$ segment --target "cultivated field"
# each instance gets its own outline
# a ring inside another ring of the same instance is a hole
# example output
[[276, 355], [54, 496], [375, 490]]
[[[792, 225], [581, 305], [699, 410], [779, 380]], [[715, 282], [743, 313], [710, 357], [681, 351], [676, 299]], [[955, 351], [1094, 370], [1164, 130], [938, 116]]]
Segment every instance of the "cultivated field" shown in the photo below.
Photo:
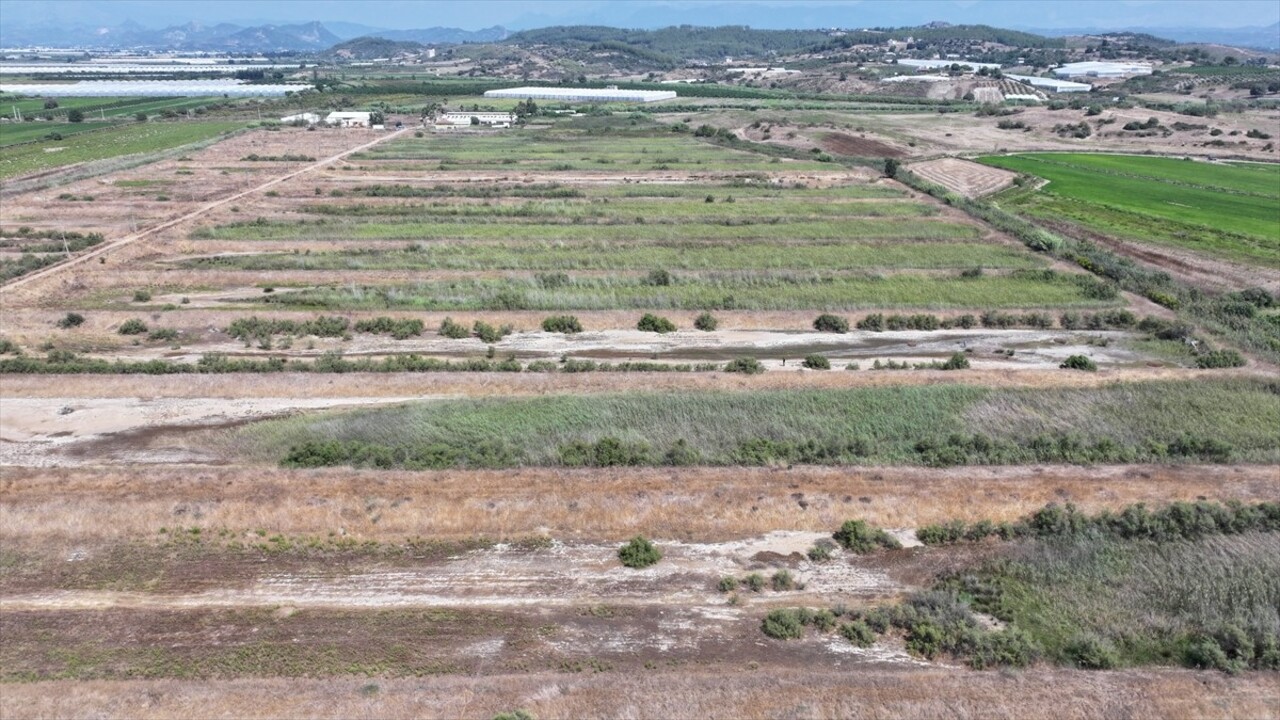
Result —
[[[1064, 706], [1077, 715], [1274, 717], [1277, 494], [1280, 398], [1260, 319], [1275, 311], [1266, 292], [1219, 298], [1260, 325], [1214, 326], [1156, 292], [1139, 291], [1020, 225], [966, 207], [1025, 172], [1051, 181], [997, 194], [999, 204], [1037, 219], [1032, 202], [1102, 201], [1088, 177], [1146, 183], [1115, 208], [1154, 225], [1217, 228], [1224, 263], [1266, 254], [1269, 168], [1211, 165], [1220, 174], [1180, 174], [1183, 160], [1045, 155], [993, 158], [1011, 172], [952, 158], [910, 167], [974, 201], [882, 174], [883, 159], [915, 153], [905, 135], [880, 142], [843, 126], [862, 119], [833, 103], [822, 122], [785, 141], [787, 124], [715, 133], [736, 111], [682, 112], [691, 122], [636, 113], [549, 117], [506, 131], [251, 129], [130, 167], [88, 163], [48, 187], [30, 186], [53, 164], [15, 158], [0, 215], [4, 316], [0, 349], [0, 711], [5, 717], [229, 715], [489, 717], [521, 708], [540, 717], [1033, 716]], [[205, 128], [207, 135], [144, 140], [146, 152], [218, 136], [213, 125], [146, 123], [151, 128]], [[68, 135], [94, 157], [90, 141], [123, 128]]]

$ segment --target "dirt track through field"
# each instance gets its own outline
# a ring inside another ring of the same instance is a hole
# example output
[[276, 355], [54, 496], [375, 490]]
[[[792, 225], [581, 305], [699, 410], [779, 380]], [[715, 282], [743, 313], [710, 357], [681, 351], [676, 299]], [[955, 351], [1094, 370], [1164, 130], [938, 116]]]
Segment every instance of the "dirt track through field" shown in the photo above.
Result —
[[137, 241], [154, 235], [165, 230], [201, 217], [207, 213], [255, 193], [262, 192], [301, 175], [324, 167], [353, 154], [365, 150], [409, 131], [408, 127], [400, 130], [388, 132], [372, 141], [330, 156], [251, 188], [203, 205], [193, 211], [99, 246], [61, 262], [22, 276], [0, 287], [0, 296], [41, 279], [46, 278]]

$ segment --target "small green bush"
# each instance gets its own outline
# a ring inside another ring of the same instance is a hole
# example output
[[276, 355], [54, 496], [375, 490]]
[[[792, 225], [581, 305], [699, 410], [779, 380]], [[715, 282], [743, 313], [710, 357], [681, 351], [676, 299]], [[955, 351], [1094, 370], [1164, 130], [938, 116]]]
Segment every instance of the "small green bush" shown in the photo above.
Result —
[[68, 329], [78, 327], [84, 323], [85, 319], [81, 314], [73, 312], [69, 312], [56, 323], [59, 328]]
[[649, 272], [644, 281], [646, 285], [655, 286], [671, 286], [673, 279], [672, 275], [668, 271], [661, 269], [656, 269]]
[[[535, 716], [526, 710], [522, 709], [517, 709], [510, 712], [501, 712], [494, 716], [492, 720], [536, 720]], [[417, 132], [415, 137], [422, 137], [423, 133]]]
[[862, 520], [849, 520], [832, 536], [843, 548], [851, 552], [862, 554], [868, 553], [879, 547], [893, 549], [900, 548], [901, 544], [892, 536], [883, 530], [872, 526]]
[[1111, 669], [1117, 667], [1119, 660], [1115, 647], [1093, 635], [1083, 635], [1075, 638], [1064, 647], [1065, 656], [1075, 666], [1084, 669]]
[[864, 620], [856, 620], [840, 625], [840, 634], [854, 645], [860, 647], [869, 647], [875, 643], [877, 635]]
[[939, 366], [939, 369], [949, 371], [951, 370], [970, 369], [970, 362], [967, 356], [963, 353], [956, 352], [950, 358]]
[[676, 326], [669, 319], [651, 314], [652, 313], [645, 313], [637, 324], [637, 329], [641, 331], [663, 334], [676, 331]]
[[764, 589], [766, 582], [763, 576], [758, 573], [752, 573], [741, 579], [741, 584], [749, 590], [758, 593]]
[[813, 324], [814, 329], [820, 332], [839, 333], [847, 333], [849, 329], [849, 324], [847, 319], [837, 316], [829, 314], [822, 314], [816, 318]]
[[544, 319], [541, 325], [543, 330], [547, 332], [556, 332], [568, 334], [581, 333], [583, 329], [576, 316], [564, 315], [557, 316], [550, 316]]
[[477, 337], [486, 343], [494, 343], [499, 341], [504, 337], [511, 334], [513, 330], [512, 326], [507, 325], [497, 328], [482, 321], [476, 321], [473, 326], [473, 331]]
[[1060, 368], [1093, 372], [1097, 371], [1097, 365], [1093, 360], [1083, 355], [1070, 355], [1060, 366]]
[[1197, 368], [1204, 369], [1243, 367], [1246, 363], [1245, 359], [1239, 352], [1229, 349], [1215, 350], [1197, 356], [1196, 361]]
[[782, 569], [774, 573], [770, 581], [771, 586], [774, 591], [787, 591], [795, 588], [795, 581], [791, 574], [788, 570]]
[[764, 368], [762, 364], [754, 358], [748, 357], [737, 358], [727, 363], [724, 368], [725, 372], [749, 374], [759, 374], [764, 372]]
[[637, 536], [618, 550], [618, 556], [623, 565], [632, 568], [642, 568], [650, 566], [658, 562], [662, 557], [662, 553], [648, 540], [642, 536]]
[[144, 289], [136, 290], [133, 296], [133, 302], [141, 303], [150, 301], [152, 296], [149, 290]]
[[803, 636], [804, 626], [799, 611], [792, 609], [779, 609], [769, 612], [762, 621], [761, 628], [762, 632], [769, 637], [776, 639], [798, 639]]
[[717, 585], [717, 588], [720, 592], [725, 593], [731, 592], [737, 589], [739, 585], [739, 583], [737, 579], [731, 576], [725, 576], [720, 579]]
[[126, 321], [119, 327], [117, 332], [122, 335], [138, 335], [148, 333], [148, 326], [140, 319], [134, 318]]
[[824, 540], [817, 543], [808, 550], [806, 554], [809, 560], [813, 562], [826, 562], [832, 559], [832, 546], [830, 541]]
[[703, 312], [694, 320], [694, 327], [698, 330], [706, 332], [716, 331], [718, 325], [718, 321], [714, 316], [707, 312]]
[[817, 370], [829, 370], [831, 367], [830, 362], [826, 357], [819, 354], [810, 354], [805, 356], [802, 364], [805, 368]]
[[446, 317], [442, 322], [439, 329], [439, 334], [445, 337], [456, 339], [461, 339], [470, 337], [471, 333], [466, 327], [461, 324], [454, 321], [450, 317]]

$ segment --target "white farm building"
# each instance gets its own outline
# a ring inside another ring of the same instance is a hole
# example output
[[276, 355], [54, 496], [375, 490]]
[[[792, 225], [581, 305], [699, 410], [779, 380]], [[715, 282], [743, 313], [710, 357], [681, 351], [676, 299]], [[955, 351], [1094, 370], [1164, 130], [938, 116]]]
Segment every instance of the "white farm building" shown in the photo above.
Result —
[[1005, 74], [1004, 77], [1050, 92], [1067, 93], [1090, 92], [1092, 88], [1090, 84], [1035, 76]]
[[339, 112], [335, 111], [328, 114], [325, 119], [325, 123], [332, 126], [347, 127], [371, 127], [371, 112]]
[[457, 126], [472, 126], [472, 118], [476, 119], [476, 124], [493, 127], [510, 127], [516, 120], [515, 113], [501, 112], [480, 111], [470, 112], [461, 111], [457, 112], [446, 112], [439, 115], [436, 120], [436, 126], [452, 125]]
[[677, 93], [673, 91], [633, 90], [624, 90], [613, 87], [599, 89], [587, 88], [537, 87], [519, 87], [510, 89], [490, 90], [483, 94], [488, 98], [501, 98], [521, 100], [530, 99], [569, 102], [637, 102], [646, 103], [677, 98]]
[[1130, 63], [1095, 61], [1069, 63], [1051, 71], [1055, 76], [1064, 78], [1081, 77], [1113, 78], [1152, 74], [1152, 65], [1143, 63]]

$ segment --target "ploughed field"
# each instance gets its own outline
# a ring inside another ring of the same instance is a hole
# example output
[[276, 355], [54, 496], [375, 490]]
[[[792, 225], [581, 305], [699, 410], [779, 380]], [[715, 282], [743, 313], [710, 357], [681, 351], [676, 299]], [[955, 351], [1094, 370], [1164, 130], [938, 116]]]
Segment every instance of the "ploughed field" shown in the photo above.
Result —
[[[482, 717], [523, 707], [535, 716], [636, 714], [643, 717], [980, 714], [1035, 715], [1071, 696], [1082, 714], [1258, 716], [1266, 710], [1275, 671], [1275, 469], [1280, 460], [1280, 396], [1273, 367], [1198, 342], [1174, 314], [862, 166], [753, 153], [620, 116], [493, 133], [249, 131], [178, 158], [11, 196], [0, 207], [0, 252], [5, 263], [0, 480], [0, 714], [66, 716], [87, 708], [146, 717], [214, 708], [234, 716], [393, 714]], [[913, 692], [951, 684], [957, 699], [944, 707]], [[92, 255], [59, 270], [67, 251]]]

